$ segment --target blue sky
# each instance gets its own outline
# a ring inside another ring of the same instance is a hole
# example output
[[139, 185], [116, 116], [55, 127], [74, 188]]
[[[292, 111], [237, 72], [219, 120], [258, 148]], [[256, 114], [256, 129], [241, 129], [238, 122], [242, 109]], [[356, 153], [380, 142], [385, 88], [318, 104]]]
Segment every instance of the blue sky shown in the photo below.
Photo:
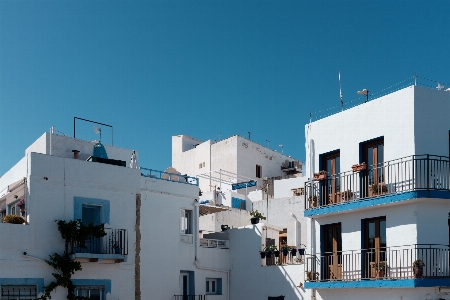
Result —
[[[73, 116], [114, 125], [114, 145], [140, 151], [140, 166], [163, 170], [171, 165], [171, 135], [185, 134], [204, 140], [222, 138], [237, 134], [244, 136], [251, 131], [251, 139], [263, 145], [269, 140], [271, 148], [280, 151], [279, 144], [284, 144], [284, 153], [305, 161], [304, 126], [312, 112], [314, 118], [340, 110], [338, 70], [341, 74], [344, 102], [360, 103], [364, 99], [355, 92], [364, 88], [381, 95], [384, 89], [412, 77], [415, 71], [420, 76], [446, 83], [450, 82], [450, 45], [448, 17], [450, 1], [185, 1], [0, 1], [0, 174], [4, 173], [23, 157], [25, 148], [52, 126], [73, 137]], [[83, 125], [77, 126], [77, 137], [92, 140], [96, 138], [91, 124]], [[107, 128], [103, 128], [103, 143], [110, 143]]]

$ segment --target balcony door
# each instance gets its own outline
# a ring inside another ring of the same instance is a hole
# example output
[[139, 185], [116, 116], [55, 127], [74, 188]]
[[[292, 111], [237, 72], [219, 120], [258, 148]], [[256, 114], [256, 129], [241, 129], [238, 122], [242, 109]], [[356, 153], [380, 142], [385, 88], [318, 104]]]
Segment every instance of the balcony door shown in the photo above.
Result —
[[327, 170], [327, 177], [324, 188], [325, 192], [325, 203], [330, 204], [337, 203], [341, 202], [340, 185], [340, 177], [335, 174], [340, 174], [340, 152], [338, 151], [323, 157], [323, 167], [326, 172]]
[[367, 177], [366, 188], [368, 191], [369, 197], [373, 196], [372, 189], [372, 185], [377, 185], [380, 192], [383, 190], [378, 186], [384, 182], [384, 171], [383, 167], [384, 159], [384, 140], [385, 139], [381, 138], [374, 141], [369, 142], [364, 145], [363, 150], [364, 155], [363, 159], [367, 164]]
[[[96, 225], [100, 225], [101, 223], [101, 206], [91, 205], [83, 205], [82, 208], [82, 223], [87, 226], [87, 225], [91, 224]], [[101, 253], [101, 238], [98, 238], [90, 237], [86, 243], [87, 250], [90, 251], [87, 253]]]
[[189, 294], [189, 273], [185, 272], [181, 272], [180, 275], [180, 295], [182, 296], [181, 299], [186, 300], [188, 300]]
[[324, 268], [323, 272], [325, 275], [324, 279], [333, 280], [337, 280], [342, 278], [342, 249], [341, 228], [341, 224], [337, 222], [337, 224], [324, 225], [324, 254], [323, 258], [324, 260], [322, 268]]
[[366, 278], [375, 278], [375, 270], [374, 266], [381, 262], [386, 262], [386, 252], [387, 248], [386, 237], [386, 217], [381, 217], [379, 218], [365, 220], [364, 225], [364, 239], [365, 245], [364, 256], [365, 262]]

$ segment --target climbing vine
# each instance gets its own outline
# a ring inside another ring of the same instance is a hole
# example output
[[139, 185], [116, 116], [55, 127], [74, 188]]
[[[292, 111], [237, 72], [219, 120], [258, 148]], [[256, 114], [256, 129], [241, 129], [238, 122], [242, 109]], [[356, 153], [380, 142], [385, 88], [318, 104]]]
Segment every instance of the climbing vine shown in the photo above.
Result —
[[49, 255], [49, 259], [45, 261], [57, 272], [52, 273], [55, 279], [55, 281], [44, 287], [44, 295], [39, 298], [39, 300], [44, 300], [51, 299], [51, 292], [59, 286], [66, 288], [68, 291], [67, 300], [75, 300], [90, 299], [85, 297], [75, 296], [75, 287], [71, 279], [73, 274], [77, 271], [82, 270], [81, 263], [72, 258], [73, 251], [69, 252], [69, 247], [72, 248], [74, 244], [81, 248], [86, 248], [86, 243], [89, 239], [96, 238], [100, 238], [106, 235], [104, 228], [104, 224], [96, 225], [91, 224], [85, 225], [79, 220], [71, 221], [67, 222], [63, 220], [56, 220], [61, 237], [64, 239], [65, 244], [64, 253], [61, 255], [55, 252], [53, 255]]

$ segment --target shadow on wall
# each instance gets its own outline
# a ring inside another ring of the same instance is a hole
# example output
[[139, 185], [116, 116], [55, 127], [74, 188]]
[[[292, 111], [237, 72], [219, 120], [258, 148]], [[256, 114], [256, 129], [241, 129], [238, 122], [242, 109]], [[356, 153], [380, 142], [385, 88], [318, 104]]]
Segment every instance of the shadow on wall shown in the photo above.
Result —
[[282, 295], [287, 299], [306, 299], [306, 292], [303, 288], [299, 288], [300, 284], [304, 282], [304, 265], [266, 266], [262, 266], [262, 261], [259, 252], [262, 248], [262, 236], [264, 236], [264, 231], [261, 224], [248, 226], [229, 230], [230, 242], [231, 288], [231, 299], [265, 299]]

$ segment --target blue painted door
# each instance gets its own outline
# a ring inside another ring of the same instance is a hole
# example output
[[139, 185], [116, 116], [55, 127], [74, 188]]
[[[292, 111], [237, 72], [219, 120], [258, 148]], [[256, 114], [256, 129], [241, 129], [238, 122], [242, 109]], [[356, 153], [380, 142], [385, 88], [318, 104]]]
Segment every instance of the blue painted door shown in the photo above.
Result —
[[[87, 205], [83, 205], [82, 208], [82, 223], [85, 225], [93, 224], [94, 225], [100, 225], [101, 223], [101, 206]], [[98, 238], [90, 237], [86, 243], [88, 253], [101, 253], [101, 238]]]

